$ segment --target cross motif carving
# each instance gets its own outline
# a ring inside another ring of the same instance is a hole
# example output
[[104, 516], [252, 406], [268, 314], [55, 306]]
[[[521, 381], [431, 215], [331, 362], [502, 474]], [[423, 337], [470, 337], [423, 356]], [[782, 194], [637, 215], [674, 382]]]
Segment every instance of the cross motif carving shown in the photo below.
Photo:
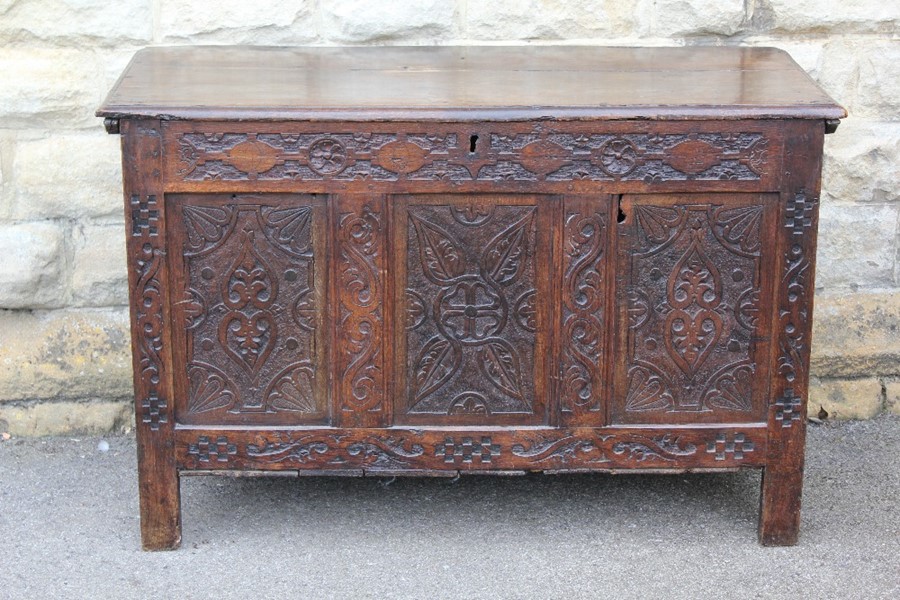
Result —
[[188, 454], [196, 457], [199, 462], [209, 462], [214, 459], [218, 462], [223, 463], [228, 462], [229, 456], [236, 455], [236, 444], [229, 444], [227, 438], [223, 436], [219, 436], [213, 445], [207, 436], [199, 436], [197, 444], [188, 445]]
[[775, 403], [776, 408], [775, 415], [775, 419], [782, 422], [782, 427], [787, 428], [791, 427], [794, 421], [799, 421], [801, 417], [800, 410], [802, 399], [798, 396], [796, 396], [792, 387], [785, 390], [784, 396], [778, 399]]
[[167, 410], [167, 404], [165, 400], [158, 397], [157, 393], [151, 393], [141, 401], [142, 412], [142, 423], [149, 424], [150, 430], [157, 431], [160, 427], [160, 423], [168, 423], [166, 408]]
[[726, 460], [728, 454], [732, 454], [734, 459], [739, 460], [743, 459], [745, 453], [749, 453], [754, 451], [754, 445], [752, 441], [746, 440], [744, 433], [739, 433], [735, 434], [733, 439], [729, 441], [727, 433], [719, 433], [714, 441], [707, 442], [707, 453], [711, 454], [715, 454], [715, 460], [718, 461]]
[[456, 287], [443, 293], [439, 306], [439, 321], [448, 328], [450, 334], [460, 341], [476, 343], [496, 332], [505, 321], [504, 306], [501, 300], [494, 291], [484, 284], [476, 281], [459, 283]]
[[147, 235], [153, 237], [158, 235], [159, 212], [157, 208], [156, 195], [148, 195], [145, 201], [135, 194], [130, 198], [132, 222], [132, 234], [135, 236], [142, 236]]
[[492, 439], [485, 435], [480, 441], [474, 440], [470, 437], [463, 437], [458, 444], [453, 438], [445, 438], [445, 443], [436, 447], [435, 456], [444, 458], [444, 463], [453, 463], [460, 459], [464, 463], [470, 464], [474, 462], [491, 463], [492, 457], [500, 455], [500, 446], [492, 443]]
[[805, 192], [801, 190], [792, 199], [787, 202], [785, 227], [791, 229], [794, 236], [801, 236], [806, 229], [812, 226], [812, 213], [815, 200], [807, 200]]

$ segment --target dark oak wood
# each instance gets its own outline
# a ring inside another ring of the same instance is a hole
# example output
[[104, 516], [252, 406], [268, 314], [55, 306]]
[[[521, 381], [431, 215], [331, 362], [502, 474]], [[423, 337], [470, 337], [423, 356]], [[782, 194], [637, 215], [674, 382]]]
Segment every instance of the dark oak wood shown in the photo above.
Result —
[[822, 137], [845, 115], [784, 53], [770, 49], [433, 48], [297, 49], [204, 47], [151, 49], [139, 52], [100, 111], [108, 131], [122, 133], [144, 548], [171, 549], [180, 542], [179, 476], [191, 474], [455, 475], [459, 473], [590, 472], [686, 472], [763, 468], [759, 538], [766, 546], [795, 544], [799, 527]]
[[666, 48], [542, 47], [385, 47], [354, 48], [262, 48], [201, 46], [145, 49], [137, 54], [99, 111], [99, 116], [203, 120], [238, 119], [370, 121], [406, 119], [464, 121], [478, 120], [605, 119], [680, 119], [785, 117], [839, 119], [846, 115], [783, 51], [772, 48], [698, 47]]

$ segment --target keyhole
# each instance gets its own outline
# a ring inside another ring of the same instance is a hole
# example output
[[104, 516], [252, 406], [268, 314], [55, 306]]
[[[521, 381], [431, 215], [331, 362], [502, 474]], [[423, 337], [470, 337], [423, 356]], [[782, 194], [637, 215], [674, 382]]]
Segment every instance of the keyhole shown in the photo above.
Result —
[[626, 221], [627, 217], [626, 213], [622, 210], [622, 198], [623, 197], [619, 196], [617, 204], [617, 223], [623, 223]]
[[470, 141], [469, 152], [473, 154], [476, 150], [476, 146], [479, 136], [477, 135], [471, 135], [470, 137]]

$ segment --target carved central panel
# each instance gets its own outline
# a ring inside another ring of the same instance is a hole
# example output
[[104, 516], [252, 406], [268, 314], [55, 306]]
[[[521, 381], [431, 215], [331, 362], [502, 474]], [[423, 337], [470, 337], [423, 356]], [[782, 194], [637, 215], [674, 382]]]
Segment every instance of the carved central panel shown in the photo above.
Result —
[[318, 221], [318, 206], [293, 202], [259, 204], [257, 199], [236, 199], [224, 204], [202, 197], [187, 197], [175, 210], [183, 251], [183, 267], [176, 275], [180, 280], [181, 300], [176, 303], [175, 319], [184, 326], [176, 334], [178, 350], [185, 352], [179, 398], [185, 399], [179, 407], [179, 420], [190, 423], [292, 423], [320, 419], [325, 411], [323, 384], [316, 368], [321, 347], [316, 338], [321, 284], [315, 266], [314, 221]]
[[620, 384], [619, 412], [626, 422], [650, 422], [680, 414], [688, 420], [748, 419], [762, 412], [760, 386], [766, 375], [760, 370], [765, 359], [759, 348], [766, 345], [760, 299], [763, 294], [761, 253], [765, 229], [765, 207], [756, 196], [751, 204], [746, 196], [727, 204], [689, 203], [643, 200], [631, 204], [627, 222], [621, 226], [623, 272], [629, 274], [621, 292], [628, 310], [622, 328], [627, 331], [624, 379]]
[[526, 419], [536, 413], [536, 345], [538, 341], [538, 304], [544, 299], [537, 287], [535, 256], [537, 240], [538, 207], [531, 205], [510, 205], [483, 198], [473, 200], [462, 197], [439, 204], [409, 204], [405, 211], [406, 250], [404, 260], [406, 274], [401, 313], [404, 321], [405, 370], [403, 398], [398, 414], [444, 416], [452, 420], [494, 422], [493, 417], [518, 415]]

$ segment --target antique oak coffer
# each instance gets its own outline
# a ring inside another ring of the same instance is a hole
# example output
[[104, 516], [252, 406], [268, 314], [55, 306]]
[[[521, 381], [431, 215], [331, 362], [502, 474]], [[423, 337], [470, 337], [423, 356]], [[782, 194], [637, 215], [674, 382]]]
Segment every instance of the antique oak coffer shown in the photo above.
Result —
[[199, 473], [410, 475], [474, 473], [763, 470], [759, 536], [764, 545], [790, 545], [798, 540], [822, 141], [846, 114], [782, 51], [766, 48], [276, 48], [194, 47], [139, 51], [98, 112], [122, 142], [143, 547], [174, 548], [180, 543], [179, 477]]

